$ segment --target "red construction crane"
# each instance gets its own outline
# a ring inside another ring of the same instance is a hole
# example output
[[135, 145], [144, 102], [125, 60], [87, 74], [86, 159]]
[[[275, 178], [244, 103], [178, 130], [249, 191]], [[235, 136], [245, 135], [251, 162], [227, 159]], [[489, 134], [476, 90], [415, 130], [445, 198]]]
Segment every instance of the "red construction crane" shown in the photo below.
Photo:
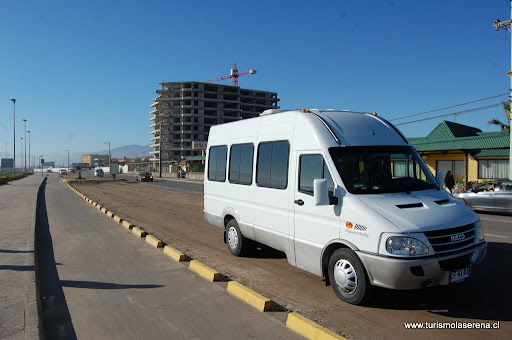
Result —
[[207, 83], [213, 83], [227, 79], [231, 78], [232, 80], [232, 85], [238, 87], [238, 77], [242, 75], [249, 74], [255, 74], [258, 72], [254, 69], [250, 69], [239, 73], [237, 67], [236, 62], [232, 62], [233, 67], [230, 71], [230, 75], [222, 76], [221, 76], [217, 78], [206, 81], [204, 82]]

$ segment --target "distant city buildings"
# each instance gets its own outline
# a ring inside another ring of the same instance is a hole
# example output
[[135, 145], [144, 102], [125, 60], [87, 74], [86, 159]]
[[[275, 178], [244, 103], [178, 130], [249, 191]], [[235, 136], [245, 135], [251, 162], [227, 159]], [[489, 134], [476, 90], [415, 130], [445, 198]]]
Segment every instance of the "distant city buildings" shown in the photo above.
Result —
[[106, 155], [102, 154], [85, 154], [87, 155], [82, 155], [82, 163], [88, 164], [88, 166], [108, 166], [109, 164], [109, 156], [107, 153]]
[[201, 156], [205, 150], [210, 127], [214, 125], [256, 117], [266, 109], [279, 109], [277, 93], [247, 89], [226, 85], [213, 84], [198, 82], [165, 82], [160, 84], [162, 88], [155, 91], [158, 95], [151, 106], [151, 139], [153, 151], [149, 152], [154, 155], [153, 163], [175, 163], [193, 156]]

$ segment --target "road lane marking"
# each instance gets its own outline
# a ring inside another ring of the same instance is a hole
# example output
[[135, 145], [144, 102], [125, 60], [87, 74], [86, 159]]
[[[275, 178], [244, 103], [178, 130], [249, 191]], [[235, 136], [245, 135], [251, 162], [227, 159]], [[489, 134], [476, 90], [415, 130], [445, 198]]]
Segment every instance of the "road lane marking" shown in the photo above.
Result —
[[485, 236], [489, 236], [501, 238], [505, 238], [505, 239], [509, 237], [497, 235], [491, 234], [484, 234]]
[[503, 222], [512, 223], [512, 220], [500, 220], [487, 218], [481, 217], [482, 220], [486, 220], [493, 221]]

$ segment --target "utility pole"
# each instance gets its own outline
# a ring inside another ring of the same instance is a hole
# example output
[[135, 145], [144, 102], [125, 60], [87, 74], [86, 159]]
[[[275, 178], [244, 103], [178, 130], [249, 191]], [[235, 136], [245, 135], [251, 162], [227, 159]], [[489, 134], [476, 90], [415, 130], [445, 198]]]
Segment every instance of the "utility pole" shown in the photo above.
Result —
[[[511, 71], [507, 72], [510, 77], [510, 87], [509, 91], [512, 91], [512, 32], [508, 26], [512, 25], [512, 0], [509, 4], [511, 14], [510, 12], [511, 19], [501, 22], [498, 18], [492, 26], [492, 27], [496, 28], [497, 32], [501, 27], [507, 30], [511, 33]], [[512, 134], [509, 129], [510, 138], [510, 142], [509, 149], [510, 147], [509, 156], [509, 168], [508, 177], [511, 181], [512, 179]], [[509, 127], [512, 126], [512, 114], [509, 118]], [[510, 93], [509, 96], [510, 103], [512, 106], [512, 96]]]
[[16, 122], [15, 107], [16, 100], [15, 98], [11, 98], [13, 99], [9, 99], [13, 102], [14, 112], [14, 126], [13, 133], [14, 131], [13, 148], [13, 173], [17, 172], [16, 171], [16, 142], [15, 125], [16, 127], [15, 120]]

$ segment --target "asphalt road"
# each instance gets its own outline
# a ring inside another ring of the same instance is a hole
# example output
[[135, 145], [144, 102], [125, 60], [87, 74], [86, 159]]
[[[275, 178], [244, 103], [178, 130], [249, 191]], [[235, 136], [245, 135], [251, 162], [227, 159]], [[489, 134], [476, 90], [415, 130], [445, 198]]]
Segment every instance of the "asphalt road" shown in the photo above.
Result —
[[[503, 248], [512, 250], [512, 215], [504, 215], [479, 213], [483, 224], [486, 238], [490, 243], [490, 246]], [[184, 179], [167, 179], [155, 178], [153, 182], [136, 182], [135, 176], [121, 175], [118, 177], [140, 185], [158, 188], [158, 189], [176, 192], [180, 192], [197, 196], [202, 196], [203, 182], [195, 182]]]
[[154, 178], [154, 182], [137, 182], [135, 176], [136, 175], [118, 175], [118, 177], [127, 181], [134, 184], [157, 188], [163, 190], [185, 193], [191, 195], [198, 196], [202, 196], [203, 182], [192, 181], [185, 179], [180, 179]]

